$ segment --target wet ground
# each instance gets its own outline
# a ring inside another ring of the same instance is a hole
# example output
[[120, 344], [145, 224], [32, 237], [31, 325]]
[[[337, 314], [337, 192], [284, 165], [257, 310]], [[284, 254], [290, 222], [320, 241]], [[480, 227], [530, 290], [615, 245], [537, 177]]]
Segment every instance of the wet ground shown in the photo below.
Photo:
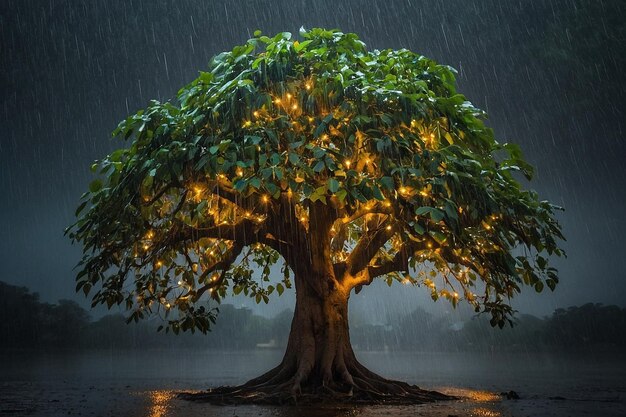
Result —
[[[237, 384], [271, 366], [279, 360], [281, 353], [277, 351], [233, 352], [174, 352], [153, 351], [149, 352], [95, 352], [76, 354], [34, 356], [5, 354], [0, 361], [0, 415], [21, 416], [148, 416], [152, 417], [205, 416], [228, 417], [347, 416], [430, 416], [434, 417], [465, 416], [499, 417], [552, 416], [626, 416], [626, 361], [619, 357], [518, 354], [466, 354], [369, 352], [358, 354], [364, 363], [389, 377], [407, 380], [424, 388], [435, 389], [461, 397], [461, 400], [413, 406], [326, 406], [302, 408], [298, 407], [224, 406], [187, 402], [176, 397], [176, 392], [187, 389], [200, 390], [209, 386]], [[511, 390], [519, 394], [520, 399], [508, 399], [499, 393]]]

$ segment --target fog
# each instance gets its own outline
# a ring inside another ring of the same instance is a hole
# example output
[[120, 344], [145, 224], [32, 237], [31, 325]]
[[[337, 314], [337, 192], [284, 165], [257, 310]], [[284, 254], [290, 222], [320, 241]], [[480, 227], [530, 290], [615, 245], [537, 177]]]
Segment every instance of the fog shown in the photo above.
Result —
[[[49, 303], [65, 297], [88, 307], [90, 301], [74, 293], [74, 267], [81, 253], [62, 233], [72, 221], [75, 207], [91, 179], [90, 163], [124, 144], [109, 138], [118, 121], [146, 105], [149, 99], [167, 100], [205, 68], [210, 57], [246, 40], [257, 28], [270, 35], [281, 30], [297, 33], [300, 26], [337, 28], [358, 33], [370, 48], [407, 48], [457, 68], [459, 91], [488, 112], [498, 140], [518, 142], [538, 173], [531, 185], [543, 197], [567, 209], [561, 216], [569, 258], [557, 261], [562, 281], [554, 293], [535, 294], [531, 288], [513, 302], [518, 311], [543, 316], [557, 308], [592, 302], [623, 305], [626, 283], [622, 259], [625, 253], [622, 238], [626, 231], [623, 159], [626, 152], [624, 141], [624, 3], [619, 1], [430, 1], [243, 1], [239, 2], [165, 1], [73, 1], [5, 0], [0, 6], [0, 218], [0, 279], [12, 284], [27, 286]], [[430, 310], [451, 310], [449, 305], [433, 303], [424, 289], [375, 283], [352, 299], [351, 309], [374, 324], [393, 312], [408, 313], [418, 306]], [[225, 302], [252, 307], [256, 313], [270, 317], [294, 304], [292, 292], [264, 306], [239, 297]]]

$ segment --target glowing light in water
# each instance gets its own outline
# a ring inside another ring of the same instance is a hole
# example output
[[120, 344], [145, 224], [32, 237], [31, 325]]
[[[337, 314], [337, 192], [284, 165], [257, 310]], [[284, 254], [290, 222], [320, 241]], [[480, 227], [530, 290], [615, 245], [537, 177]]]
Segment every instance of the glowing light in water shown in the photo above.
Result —
[[152, 391], [150, 394], [150, 400], [151, 402], [149, 412], [149, 417], [163, 417], [167, 415], [170, 407], [170, 402], [174, 395], [173, 391]]

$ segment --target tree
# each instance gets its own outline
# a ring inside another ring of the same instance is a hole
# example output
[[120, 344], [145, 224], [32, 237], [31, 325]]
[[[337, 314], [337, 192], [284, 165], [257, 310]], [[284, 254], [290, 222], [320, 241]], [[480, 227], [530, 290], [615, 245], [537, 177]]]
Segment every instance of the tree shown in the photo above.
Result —
[[[129, 148], [119, 149], [91, 167], [101, 175], [92, 183], [77, 211], [78, 221], [69, 229], [70, 237], [83, 245], [84, 253], [77, 279], [77, 290], [94, 291], [93, 304], [125, 304], [133, 321], [157, 311], [167, 317], [166, 330], [209, 330], [217, 315], [203, 300], [219, 301], [229, 293], [246, 295], [265, 302], [295, 283], [296, 305], [286, 352], [280, 365], [241, 387], [219, 390], [205, 395], [263, 401], [308, 392], [348, 392], [359, 398], [417, 401], [443, 397], [396, 381], [387, 381], [359, 364], [350, 344], [347, 315], [349, 296], [377, 278], [425, 286], [435, 298], [447, 298], [454, 306], [463, 298], [478, 311], [490, 313], [492, 325], [503, 326], [513, 313], [508, 301], [526, 285], [541, 291], [544, 284], [553, 289], [558, 281], [556, 270], [548, 265], [547, 255], [562, 255], [556, 241], [563, 236], [554, 215], [556, 207], [521, 188], [513, 173], [517, 170], [530, 179], [533, 169], [524, 161], [517, 145], [498, 143], [482, 121], [484, 113], [455, 91], [453, 70], [407, 50], [368, 51], [356, 35], [320, 29], [302, 30], [302, 41], [292, 40], [290, 33], [280, 33], [271, 38], [257, 32], [245, 44], [216, 56], [198, 78], [179, 91], [176, 103], [152, 101], [148, 107], [122, 121], [113, 134], [131, 141]], [[282, 278], [272, 277], [270, 266], [282, 261]], [[269, 394], [250, 396], [250, 391]]]

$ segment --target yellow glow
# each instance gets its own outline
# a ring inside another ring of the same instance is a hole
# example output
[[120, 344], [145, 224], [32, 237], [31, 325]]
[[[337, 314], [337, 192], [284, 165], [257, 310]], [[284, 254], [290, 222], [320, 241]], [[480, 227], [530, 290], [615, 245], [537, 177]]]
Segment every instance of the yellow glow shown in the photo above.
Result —
[[289, 93], [286, 94], [287, 98], [287, 99], [291, 99], [292, 97], [293, 96]]
[[312, 87], [310, 83], [306, 83], [305, 86], [306, 90], [310, 90]]
[[269, 201], [269, 197], [267, 195], [263, 195], [262, 198], [261, 197], [263, 203], [268, 203]]
[[392, 229], [392, 227], [393, 226], [390, 225], [386, 226], [386, 230], [388, 230], [388, 231]]
[[258, 118], [259, 117], [259, 113], [258, 111], [254, 111], [253, 114], [255, 118]]
[[243, 170], [239, 168], [238, 170], [237, 168], [236, 175], [239, 176], [243, 176]]
[[182, 281], [181, 280], [177, 280], [179, 281], [177, 282], [179, 286], [182, 285]]
[[307, 221], [306, 220], [306, 218], [307, 217], [304, 216], [300, 217], [300, 220], [303, 222]]
[[311, 124], [314, 120], [314, 118], [309, 116], [308, 119], [308, 120]]
[[293, 111], [294, 110], [298, 109], [298, 105], [297, 104], [293, 104], [292, 107]]
[[281, 100], [280, 98], [276, 98], [274, 101], [275, 104], [281, 104]]
[[408, 189], [406, 187], [402, 186], [403, 187], [400, 187], [398, 191], [399, 191], [400, 194], [404, 194], [408, 193]]
[[250, 120], [246, 120], [243, 124], [243, 127], [250, 127], [252, 123]]
[[161, 262], [160, 260], [156, 262], [156, 267], [159, 268], [163, 265], [162, 260]]
[[345, 160], [344, 163], [345, 164], [347, 168], [349, 168], [351, 164], [351, 161], [349, 160]]
[[149, 417], [164, 417], [167, 415], [170, 408], [170, 402], [175, 396], [174, 392], [170, 391], [154, 391], [150, 393], [150, 400], [151, 402], [149, 412]]

